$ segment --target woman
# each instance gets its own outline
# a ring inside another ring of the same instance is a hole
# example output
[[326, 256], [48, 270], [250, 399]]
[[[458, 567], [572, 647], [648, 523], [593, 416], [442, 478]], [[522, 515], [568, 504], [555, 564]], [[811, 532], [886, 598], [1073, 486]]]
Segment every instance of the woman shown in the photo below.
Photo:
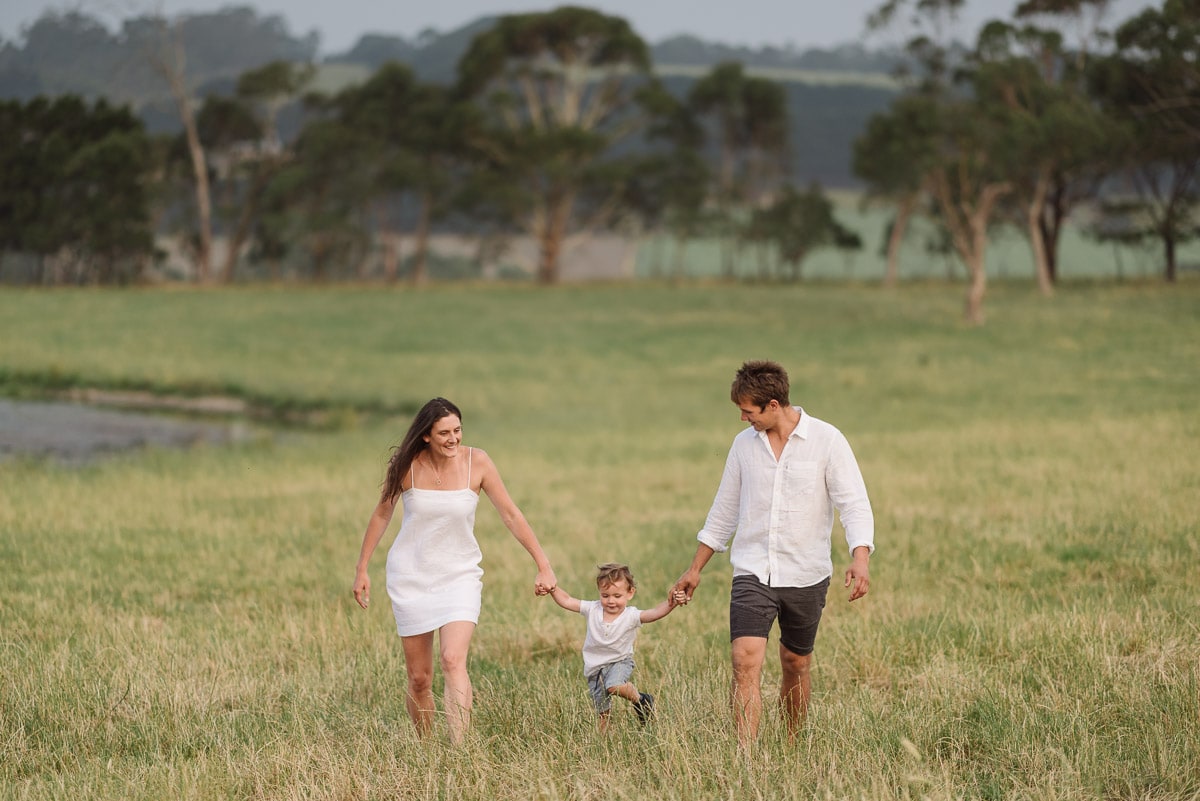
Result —
[[403, 520], [387, 559], [386, 582], [403, 648], [408, 678], [406, 709], [421, 735], [431, 733], [436, 709], [432, 690], [434, 633], [438, 632], [439, 656], [444, 679], [444, 701], [451, 742], [460, 743], [469, 725], [473, 691], [467, 671], [467, 654], [480, 611], [482, 586], [481, 553], [472, 531], [480, 491], [486, 493], [509, 530], [536, 563], [535, 594], [545, 595], [556, 589], [556, 577], [531, 527], [509, 495], [491, 458], [479, 448], [461, 448], [462, 429], [460, 409], [444, 398], [435, 398], [423, 406], [389, 461], [382, 494], [365, 531], [353, 589], [358, 604], [365, 609], [369, 606], [370, 584], [368, 562], [389, 525], [398, 500], [403, 500]]

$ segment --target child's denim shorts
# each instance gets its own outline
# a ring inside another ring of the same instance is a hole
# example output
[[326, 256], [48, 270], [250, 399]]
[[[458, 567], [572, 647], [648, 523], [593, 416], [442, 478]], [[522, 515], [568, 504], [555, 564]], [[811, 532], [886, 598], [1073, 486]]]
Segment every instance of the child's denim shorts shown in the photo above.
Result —
[[594, 703], [597, 713], [602, 714], [610, 711], [612, 698], [607, 689], [625, 684], [630, 681], [635, 665], [631, 656], [617, 661], [604, 665], [595, 673], [587, 677], [590, 694]]

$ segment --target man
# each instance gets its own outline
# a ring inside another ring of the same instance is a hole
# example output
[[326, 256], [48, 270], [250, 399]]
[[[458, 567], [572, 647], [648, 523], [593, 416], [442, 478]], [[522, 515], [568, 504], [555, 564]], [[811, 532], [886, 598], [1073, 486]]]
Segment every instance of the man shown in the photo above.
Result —
[[833, 570], [830, 549], [834, 508], [839, 513], [852, 559], [845, 573], [845, 587], [851, 587], [850, 602], [865, 596], [869, 588], [869, 558], [874, 549], [873, 515], [861, 472], [846, 438], [836, 428], [790, 405], [788, 376], [783, 367], [772, 361], [748, 361], [737, 371], [730, 395], [751, 427], [735, 436], [709, 516], [697, 537], [699, 543], [691, 565], [672, 588], [672, 599], [679, 590], [687, 604], [700, 581], [700, 573], [715, 552], [724, 552], [736, 533], [730, 555], [733, 572], [730, 606], [732, 671], [731, 705], [740, 744], [748, 747], [757, 737], [762, 710], [760, 683], [769, 632], [776, 618], [780, 624], [781, 700], [790, 738], [794, 739], [806, 715], [811, 690], [810, 669], [815, 637]]

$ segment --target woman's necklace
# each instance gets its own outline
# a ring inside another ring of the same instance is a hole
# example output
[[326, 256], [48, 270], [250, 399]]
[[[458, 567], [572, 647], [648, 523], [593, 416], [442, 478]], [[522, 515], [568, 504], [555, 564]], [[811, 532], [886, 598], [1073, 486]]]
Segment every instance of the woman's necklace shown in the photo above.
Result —
[[442, 480], [439, 472], [434, 464], [432, 457], [430, 455], [429, 460], [429, 464], [431, 468], [435, 475], [435, 485], [440, 487], [442, 484]]

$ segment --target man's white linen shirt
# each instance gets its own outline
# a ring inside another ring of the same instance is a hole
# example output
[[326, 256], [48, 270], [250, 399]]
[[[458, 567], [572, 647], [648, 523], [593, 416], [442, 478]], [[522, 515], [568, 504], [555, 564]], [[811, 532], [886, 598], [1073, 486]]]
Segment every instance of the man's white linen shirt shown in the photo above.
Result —
[[733, 538], [730, 558], [734, 575], [754, 575], [765, 585], [777, 587], [809, 587], [832, 575], [831, 540], [835, 509], [839, 513], [850, 553], [858, 546], [866, 546], [873, 552], [874, 521], [865, 483], [848, 441], [838, 429], [799, 410], [800, 420], [786, 442], [777, 461], [766, 434], [749, 427], [734, 438], [716, 496], [698, 540], [717, 552], [724, 552]]

